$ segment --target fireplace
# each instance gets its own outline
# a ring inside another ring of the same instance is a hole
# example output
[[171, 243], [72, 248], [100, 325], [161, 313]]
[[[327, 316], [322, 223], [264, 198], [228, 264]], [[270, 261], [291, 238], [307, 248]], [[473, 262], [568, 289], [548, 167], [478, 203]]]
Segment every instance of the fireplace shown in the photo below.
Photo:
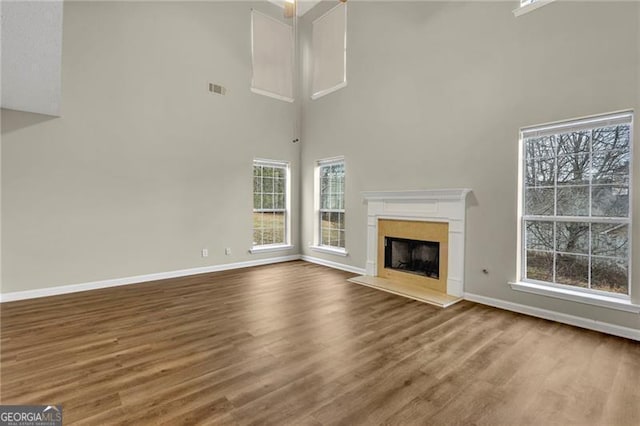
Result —
[[376, 276], [415, 286], [419, 288], [435, 290], [447, 294], [448, 250], [448, 223], [431, 221], [378, 218], [377, 222], [378, 260], [377, 264], [379, 265]]
[[[364, 192], [363, 197], [367, 204], [367, 214], [368, 218], [366, 275], [351, 280], [357, 283], [430, 303], [434, 302], [431, 295], [434, 291], [446, 296], [447, 301], [433, 303], [442, 306], [447, 306], [462, 298], [464, 294], [464, 256], [466, 201], [470, 189], [441, 189], [406, 191], [378, 191]], [[398, 248], [401, 254], [389, 255], [388, 250], [392, 252]], [[437, 267], [433, 264], [437, 261]]]
[[391, 237], [386, 236], [384, 241], [385, 251], [384, 267], [395, 270], [427, 277], [434, 279], [439, 279], [439, 260], [440, 242], [426, 241], [411, 239]]

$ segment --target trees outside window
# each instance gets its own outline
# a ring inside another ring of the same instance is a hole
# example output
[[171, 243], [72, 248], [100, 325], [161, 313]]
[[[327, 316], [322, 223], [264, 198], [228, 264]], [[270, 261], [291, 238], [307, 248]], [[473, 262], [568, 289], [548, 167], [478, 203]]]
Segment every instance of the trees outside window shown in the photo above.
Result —
[[320, 246], [344, 250], [345, 246], [345, 206], [344, 202], [345, 182], [345, 164], [343, 159], [335, 159], [331, 160], [320, 161], [317, 168], [319, 217], [318, 220], [318, 241]]
[[253, 169], [253, 247], [285, 245], [289, 242], [288, 228], [289, 214], [289, 163], [267, 160], [254, 160]]
[[523, 129], [521, 136], [523, 157], [522, 218], [522, 276], [523, 280], [595, 291], [628, 295], [630, 278], [631, 216], [630, 184], [631, 180], [632, 119], [631, 112], [596, 117], [557, 124]]

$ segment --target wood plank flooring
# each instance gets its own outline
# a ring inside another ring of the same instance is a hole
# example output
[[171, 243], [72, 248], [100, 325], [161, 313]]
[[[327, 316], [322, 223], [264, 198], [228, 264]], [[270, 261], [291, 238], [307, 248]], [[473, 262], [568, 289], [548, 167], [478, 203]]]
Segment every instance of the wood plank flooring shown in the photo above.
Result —
[[466, 302], [442, 309], [345, 281], [354, 275], [298, 261], [280, 264], [3, 304], [0, 308], [1, 330], [0, 400], [2, 404], [62, 404], [65, 424], [118, 424], [429, 425], [640, 425], [640, 343]]

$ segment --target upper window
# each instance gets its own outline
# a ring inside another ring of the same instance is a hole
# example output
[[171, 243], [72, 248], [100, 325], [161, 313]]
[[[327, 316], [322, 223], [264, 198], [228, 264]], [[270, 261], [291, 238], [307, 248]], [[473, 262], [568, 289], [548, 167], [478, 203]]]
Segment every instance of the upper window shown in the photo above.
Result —
[[319, 162], [317, 167], [318, 223], [318, 246], [342, 251], [345, 249], [345, 165], [343, 157], [338, 159], [324, 160]]
[[293, 28], [285, 23], [252, 9], [251, 16], [251, 31], [252, 43], [251, 47], [253, 75], [251, 85], [252, 92], [293, 103], [293, 81], [294, 41]]
[[517, 9], [513, 11], [516, 16], [519, 16], [539, 8], [556, 0], [520, 0], [520, 5]]
[[346, 86], [346, 59], [347, 37], [346, 33], [347, 23], [347, 3], [340, 3], [312, 23], [312, 48], [313, 64], [312, 87], [312, 99], [317, 99]]
[[263, 247], [289, 245], [289, 163], [266, 160], [254, 160], [253, 169], [253, 247]]
[[523, 129], [521, 133], [522, 152], [521, 259], [521, 277], [527, 281], [611, 294], [629, 295], [631, 263], [631, 199], [630, 194], [632, 134], [632, 113], [627, 112]]

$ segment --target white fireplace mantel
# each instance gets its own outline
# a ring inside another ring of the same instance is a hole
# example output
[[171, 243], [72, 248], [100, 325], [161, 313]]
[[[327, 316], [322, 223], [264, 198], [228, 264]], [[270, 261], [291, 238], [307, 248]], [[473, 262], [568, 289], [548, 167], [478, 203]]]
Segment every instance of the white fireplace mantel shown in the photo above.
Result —
[[471, 189], [463, 188], [461, 189], [441, 189], [397, 191], [364, 191], [362, 195], [368, 206], [367, 259], [366, 270], [368, 276], [377, 276], [378, 219], [395, 219], [440, 222], [445, 222], [449, 224], [448, 265], [447, 294], [461, 298], [464, 294], [464, 267], [466, 199]]

